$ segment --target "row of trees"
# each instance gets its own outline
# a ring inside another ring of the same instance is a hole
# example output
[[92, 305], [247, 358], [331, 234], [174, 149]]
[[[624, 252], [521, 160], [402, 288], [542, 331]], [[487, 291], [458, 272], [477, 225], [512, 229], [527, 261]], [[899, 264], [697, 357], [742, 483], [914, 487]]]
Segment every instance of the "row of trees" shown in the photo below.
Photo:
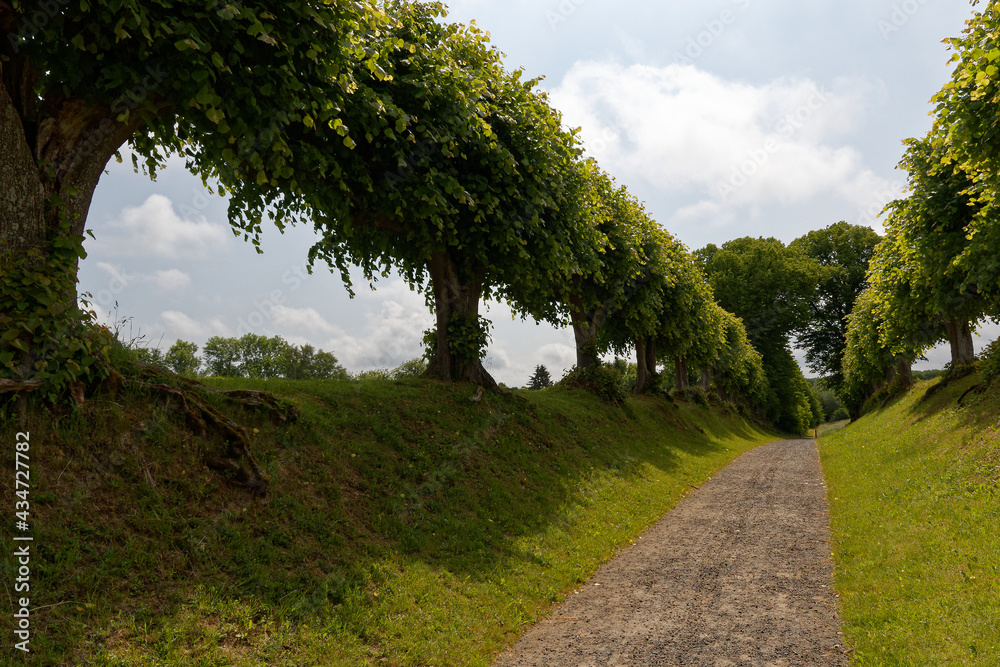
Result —
[[[694, 377], [729, 400], [744, 402], [790, 430], [801, 430], [814, 399], [789, 352], [789, 331], [800, 330], [818, 367], [829, 367], [827, 332], [811, 341], [808, 323], [839, 315], [846, 278], [842, 256], [817, 246], [792, 251], [773, 240], [743, 239], [693, 255], [653, 220], [640, 202], [584, 155], [581, 146], [533, 80], [504, 68], [501, 55], [478, 28], [447, 23], [442, 3], [403, 1], [277, 5], [262, 0], [232, 5], [176, 1], [171, 8], [103, 2], [56, 4], [0, 1], [0, 31], [13, 37], [0, 42], [0, 187], [19, 196], [0, 199], [0, 335], [11, 349], [0, 351], [0, 372], [24, 385], [60, 387], [99, 374], [98, 353], [80, 331], [75, 285], [89, 202], [106, 162], [126, 144], [152, 176], [171, 152], [183, 156], [189, 168], [230, 195], [229, 223], [257, 245], [263, 221], [311, 224], [318, 235], [309, 257], [339, 271], [350, 289], [348, 268], [359, 265], [369, 280], [394, 269], [426, 297], [438, 320], [429, 338], [429, 376], [496, 386], [482, 364], [490, 325], [478, 315], [483, 298], [503, 298], [519, 315], [574, 328], [580, 371], [598, 366], [602, 355], [636, 353], [636, 392], [653, 387], [658, 367], [674, 369], [674, 386], [684, 389]], [[219, 348], [220, 369], [255, 368], [260, 354]]]
[[426, 370], [426, 362], [419, 358], [408, 361], [393, 369], [381, 369], [363, 372], [353, 376], [344, 369], [333, 354], [306, 344], [299, 346], [290, 343], [279, 336], [269, 337], [253, 334], [247, 334], [239, 338], [212, 337], [206, 343], [200, 356], [198, 345], [178, 339], [165, 354], [156, 347], [137, 347], [132, 350], [135, 359], [141, 363], [162, 366], [180, 375], [232, 378], [312, 380], [335, 379], [394, 379], [421, 376]]
[[997, 256], [1000, 239], [997, 194], [1000, 190], [1000, 133], [995, 122], [1000, 108], [1000, 9], [992, 1], [969, 22], [963, 36], [950, 40], [955, 66], [950, 82], [933, 98], [936, 108], [933, 127], [925, 137], [908, 140], [900, 167], [908, 173], [908, 195], [891, 203], [886, 210], [886, 237], [876, 251], [869, 276], [870, 286], [850, 316], [849, 345], [844, 361], [844, 396], [855, 411], [879, 388], [894, 381], [905, 384], [911, 381], [910, 364], [930, 347], [946, 339], [950, 343], [952, 368], [969, 365], [975, 357], [972, 333], [979, 322], [1000, 315], [1000, 261]]
[[107, 161], [127, 144], [151, 175], [171, 153], [182, 155], [193, 172], [217, 182], [230, 197], [229, 222], [256, 245], [265, 217], [279, 226], [307, 222], [319, 233], [309, 259], [328, 263], [350, 286], [347, 269], [359, 265], [369, 279], [393, 269], [426, 295], [437, 316], [428, 373], [444, 381], [470, 380], [489, 387], [496, 385], [481, 364], [490, 326], [478, 314], [483, 298], [502, 298], [523, 316], [575, 327], [580, 368], [589, 368], [606, 350], [638, 349], [638, 392], [650, 387], [659, 361], [710, 366], [720, 390], [752, 400], [760, 393], [761, 363], [738, 319], [721, 310], [692, 255], [652, 220], [640, 203], [583, 154], [574, 131], [567, 131], [535, 81], [504, 68], [501, 55], [478, 28], [447, 23], [442, 3], [404, 1], [275, 5], [264, 0], [231, 5], [181, 1], [166, 9], [152, 4], [0, 2], [0, 31], [11, 36], [0, 43], [0, 188], [19, 195], [0, 199], [0, 291], [2, 336], [12, 345], [0, 358], [4, 373], [18, 381], [64, 386], [93, 372], [96, 353], [76, 326], [84, 319], [74, 300], [77, 268], [91, 196]]

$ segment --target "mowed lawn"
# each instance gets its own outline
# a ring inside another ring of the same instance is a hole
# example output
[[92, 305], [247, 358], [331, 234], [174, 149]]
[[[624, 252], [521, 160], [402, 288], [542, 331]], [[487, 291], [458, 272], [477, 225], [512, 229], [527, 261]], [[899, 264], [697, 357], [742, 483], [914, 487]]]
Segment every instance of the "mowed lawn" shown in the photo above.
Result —
[[829, 486], [833, 524], [836, 583], [848, 644], [854, 649], [853, 662], [857, 665], [1000, 665], [1000, 430], [997, 391], [968, 394], [960, 408], [956, 400], [981, 380], [975, 375], [924, 398], [933, 382], [922, 383], [900, 401], [820, 440], [822, 459]]

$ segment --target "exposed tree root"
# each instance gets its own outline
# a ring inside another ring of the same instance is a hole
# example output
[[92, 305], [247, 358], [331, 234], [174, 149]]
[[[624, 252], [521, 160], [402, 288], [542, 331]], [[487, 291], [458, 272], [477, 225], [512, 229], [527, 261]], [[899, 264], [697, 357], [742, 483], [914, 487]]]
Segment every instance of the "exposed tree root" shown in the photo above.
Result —
[[[247, 431], [195, 397], [187, 390], [167, 384], [146, 383], [142, 386], [165, 400], [166, 411], [179, 411], [185, 416], [188, 426], [199, 437], [208, 438], [210, 430], [218, 434], [229, 446], [223, 457], [207, 457], [205, 463], [214, 470], [234, 472], [234, 481], [238, 485], [252, 489], [255, 495], [262, 497], [267, 493], [269, 478], [259, 467], [250, 450], [250, 438]], [[240, 458], [245, 459], [249, 470], [245, 469], [240, 463]]]
[[976, 384], [966, 390], [960, 397], [957, 402], [958, 406], [963, 406], [964, 401], [969, 394], [972, 393], [982, 394], [988, 387], [988, 383], [982, 383]]
[[21, 382], [8, 379], [0, 379], [0, 394], [19, 392], [30, 392], [39, 389], [42, 385], [41, 380], [32, 380]]
[[234, 390], [218, 392], [214, 390], [209, 390], [229, 400], [236, 402], [244, 406], [268, 412], [282, 424], [296, 422], [299, 416], [299, 412], [297, 408], [281, 401], [276, 397], [265, 392], [249, 390]]
[[[185, 416], [189, 428], [199, 437], [208, 438], [213, 431], [229, 445], [222, 457], [214, 456], [206, 457], [205, 462], [212, 469], [229, 474], [234, 484], [251, 489], [256, 496], [261, 497], [266, 495], [271, 478], [261, 470], [251, 451], [250, 435], [247, 430], [226, 417], [194, 395], [192, 389], [162, 383], [145, 382], [138, 385], [165, 400], [165, 410], [179, 412]], [[282, 424], [297, 420], [298, 412], [294, 407], [284, 405], [275, 397], [263, 392], [241, 391], [215, 392], [234, 402], [256, 409], [263, 409], [275, 415]], [[195, 382], [188, 382], [193, 386], [201, 386]]]
[[[965, 364], [952, 369], [945, 373], [937, 383], [930, 387], [920, 401], [922, 403], [926, 401], [942, 390], [955, 382], [964, 378], [974, 373], [976, 370], [975, 364]], [[960, 398], [959, 403], [962, 403]]]

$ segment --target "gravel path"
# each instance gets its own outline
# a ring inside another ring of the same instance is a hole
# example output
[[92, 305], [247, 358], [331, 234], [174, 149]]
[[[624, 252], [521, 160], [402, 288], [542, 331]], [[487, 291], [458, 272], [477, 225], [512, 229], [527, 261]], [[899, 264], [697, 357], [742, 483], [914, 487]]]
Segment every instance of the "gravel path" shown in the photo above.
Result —
[[811, 439], [776, 442], [744, 454], [648, 530], [638, 541], [605, 566], [494, 663], [496, 667], [515, 665], [562, 666], [677, 665], [847, 665], [832, 586], [827, 499], [816, 444]]

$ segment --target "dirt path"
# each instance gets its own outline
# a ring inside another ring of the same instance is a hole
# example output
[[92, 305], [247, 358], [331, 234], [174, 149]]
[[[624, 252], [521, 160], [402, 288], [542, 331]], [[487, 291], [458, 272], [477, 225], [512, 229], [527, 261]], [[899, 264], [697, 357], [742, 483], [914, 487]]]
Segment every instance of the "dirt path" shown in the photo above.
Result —
[[525, 635], [519, 643], [501, 656], [495, 665], [579, 666], [632, 665], [847, 665], [832, 586], [828, 507], [817, 449], [813, 440], [792, 440], [773, 443], [743, 455], [654, 525], [637, 543], [598, 571], [592, 579]]

